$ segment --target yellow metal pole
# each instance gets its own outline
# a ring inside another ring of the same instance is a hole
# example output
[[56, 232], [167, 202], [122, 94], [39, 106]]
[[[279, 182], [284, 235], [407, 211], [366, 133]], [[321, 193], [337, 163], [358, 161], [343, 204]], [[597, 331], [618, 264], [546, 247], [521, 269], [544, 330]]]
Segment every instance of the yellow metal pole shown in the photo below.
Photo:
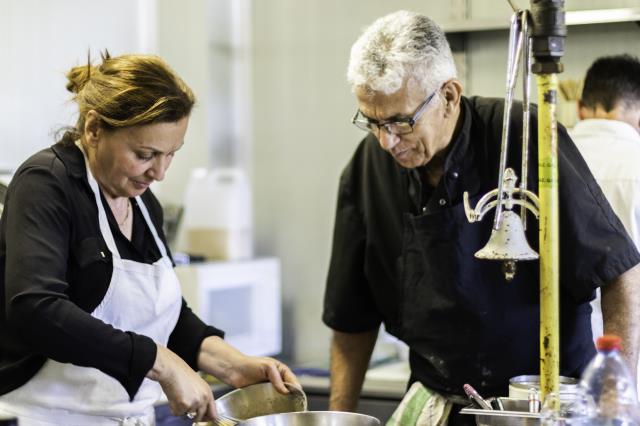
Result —
[[538, 141], [539, 163], [539, 188], [540, 210], [539, 233], [540, 269], [540, 346], [541, 400], [550, 392], [558, 392], [559, 388], [559, 220], [557, 142], [558, 144], [556, 113], [556, 104], [558, 89], [558, 79], [556, 74], [536, 74], [538, 90]]

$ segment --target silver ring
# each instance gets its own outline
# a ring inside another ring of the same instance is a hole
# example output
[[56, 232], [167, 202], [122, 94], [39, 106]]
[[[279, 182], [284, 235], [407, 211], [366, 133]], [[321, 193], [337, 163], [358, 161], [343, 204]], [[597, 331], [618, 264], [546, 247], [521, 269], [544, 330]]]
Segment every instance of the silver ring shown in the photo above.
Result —
[[185, 415], [186, 417], [190, 419], [194, 419], [196, 417], [197, 413], [198, 412], [187, 412]]

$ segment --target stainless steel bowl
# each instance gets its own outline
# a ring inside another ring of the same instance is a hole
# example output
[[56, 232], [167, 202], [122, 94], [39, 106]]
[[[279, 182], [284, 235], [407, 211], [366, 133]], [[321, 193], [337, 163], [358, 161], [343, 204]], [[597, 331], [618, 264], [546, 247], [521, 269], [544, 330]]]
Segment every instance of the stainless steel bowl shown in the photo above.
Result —
[[[461, 410], [461, 414], [476, 415], [476, 424], [479, 426], [540, 426], [540, 413], [531, 413], [528, 411], [529, 407], [528, 400], [524, 399], [504, 398], [499, 398], [504, 411], [479, 409], [472, 405]], [[490, 402], [493, 398], [489, 398]]]
[[379, 420], [373, 417], [361, 414], [343, 412], [323, 411], [310, 411], [308, 412], [298, 412], [286, 413], [263, 416], [240, 422], [238, 426], [380, 426], [381, 424]]
[[237, 422], [255, 417], [278, 413], [283, 413], [299, 411], [306, 411], [307, 407], [307, 398], [305, 393], [301, 390], [289, 384], [285, 384], [290, 391], [290, 394], [280, 394], [270, 382], [265, 382], [237, 389], [226, 394], [216, 400], [216, 408], [219, 416], [233, 421]]
[[[526, 399], [502, 398], [488, 398], [489, 403], [495, 399], [499, 400], [503, 410], [493, 410], [479, 409], [472, 405], [466, 407], [461, 410], [461, 414], [476, 415], [476, 426], [540, 426], [541, 424], [568, 425], [588, 424], [585, 416], [588, 412], [589, 408], [586, 404], [589, 402], [575, 394], [561, 394], [559, 399], [560, 409], [553, 412], [546, 410], [544, 404], [541, 412], [533, 413], [529, 411], [529, 401]], [[557, 416], [552, 422], [549, 416]]]

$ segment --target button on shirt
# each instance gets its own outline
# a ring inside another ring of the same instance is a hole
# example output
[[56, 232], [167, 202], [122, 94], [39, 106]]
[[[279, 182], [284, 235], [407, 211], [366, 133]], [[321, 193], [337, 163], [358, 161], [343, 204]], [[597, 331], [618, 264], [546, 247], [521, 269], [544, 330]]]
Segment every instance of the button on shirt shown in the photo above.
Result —
[[[483, 195], [497, 186], [503, 111], [503, 99], [461, 98], [462, 125], [448, 148], [442, 177], [436, 188], [423, 188], [419, 169], [404, 170], [379, 145], [372, 133], [361, 142], [340, 178], [332, 253], [324, 302], [323, 321], [333, 329], [344, 332], [362, 332], [376, 329], [383, 320], [387, 331], [409, 344], [412, 377], [435, 391], [461, 395], [464, 382], [477, 384], [479, 392], [488, 395], [505, 395], [510, 376], [539, 373], [539, 265], [538, 261], [520, 262], [514, 283], [505, 283], [500, 263], [475, 259], [473, 253], [483, 247], [489, 239], [493, 215], [489, 214], [479, 223], [466, 223], [462, 203], [464, 191], [469, 191], [472, 206]], [[640, 262], [640, 256], [591, 175], [584, 161], [563, 128], [559, 126], [559, 151], [561, 310], [561, 375], [577, 376], [595, 353], [591, 336], [589, 303], [594, 289], [610, 281]], [[522, 130], [522, 106], [516, 102], [512, 115], [510, 148], [507, 164], [520, 174], [520, 137]], [[537, 193], [537, 149], [531, 149], [528, 188]], [[416, 251], [421, 238], [440, 248], [438, 253]], [[527, 236], [531, 246], [538, 250], [537, 226], [529, 226]], [[531, 116], [531, 140], [537, 140], [537, 112], [534, 107]], [[408, 258], [413, 263], [412, 275], [407, 277]], [[448, 272], [439, 278], [438, 273], [444, 266]]]

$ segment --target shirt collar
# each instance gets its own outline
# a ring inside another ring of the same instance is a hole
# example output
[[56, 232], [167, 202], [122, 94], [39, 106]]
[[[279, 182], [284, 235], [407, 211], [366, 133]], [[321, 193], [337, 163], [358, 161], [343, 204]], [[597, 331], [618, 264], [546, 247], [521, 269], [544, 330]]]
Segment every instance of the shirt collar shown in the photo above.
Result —
[[[443, 175], [438, 185], [433, 191], [431, 198], [437, 198], [436, 203], [441, 208], [448, 208], [451, 204], [461, 203], [463, 191], [467, 191], [474, 195], [479, 192], [481, 187], [480, 174], [478, 167], [482, 167], [482, 164], [478, 164], [474, 154], [470, 136], [473, 131], [473, 112], [471, 104], [467, 98], [461, 97], [461, 115], [462, 123], [457, 132], [453, 137], [447, 149]], [[410, 175], [409, 191], [413, 196], [414, 207], [421, 208], [428, 203], [427, 200], [418, 201], [422, 195], [420, 175], [420, 171], [417, 169], [403, 170]], [[482, 132], [477, 131], [473, 133], [481, 136]], [[431, 201], [429, 205], [435, 205]]]
[[461, 97], [461, 113], [463, 122], [457, 133], [453, 136], [449, 150], [445, 159], [444, 171], [446, 172], [463, 162], [466, 156], [470, 141], [469, 135], [470, 135], [472, 121], [471, 116], [472, 112], [468, 101], [465, 97]]
[[462, 123], [457, 133], [453, 137], [449, 150], [445, 159], [443, 181], [444, 187], [451, 202], [456, 203], [460, 201], [463, 192], [468, 191], [472, 196], [481, 189], [480, 169], [483, 165], [477, 155], [476, 151], [471, 139], [472, 134], [476, 137], [482, 137], [482, 132], [479, 128], [474, 130], [474, 112], [468, 99], [462, 96], [461, 105]]
[[83, 154], [75, 144], [71, 144], [67, 142], [59, 142], [52, 146], [52, 149], [56, 155], [64, 165], [69, 175], [75, 178], [86, 178], [86, 167]]
[[583, 135], [592, 136], [596, 134], [616, 135], [618, 138], [623, 137], [630, 140], [640, 140], [640, 134], [634, 127], [627, 123], [619, 120], [601, 119], [586, 119], [578, 122], [570, 132], [573, 135]]

